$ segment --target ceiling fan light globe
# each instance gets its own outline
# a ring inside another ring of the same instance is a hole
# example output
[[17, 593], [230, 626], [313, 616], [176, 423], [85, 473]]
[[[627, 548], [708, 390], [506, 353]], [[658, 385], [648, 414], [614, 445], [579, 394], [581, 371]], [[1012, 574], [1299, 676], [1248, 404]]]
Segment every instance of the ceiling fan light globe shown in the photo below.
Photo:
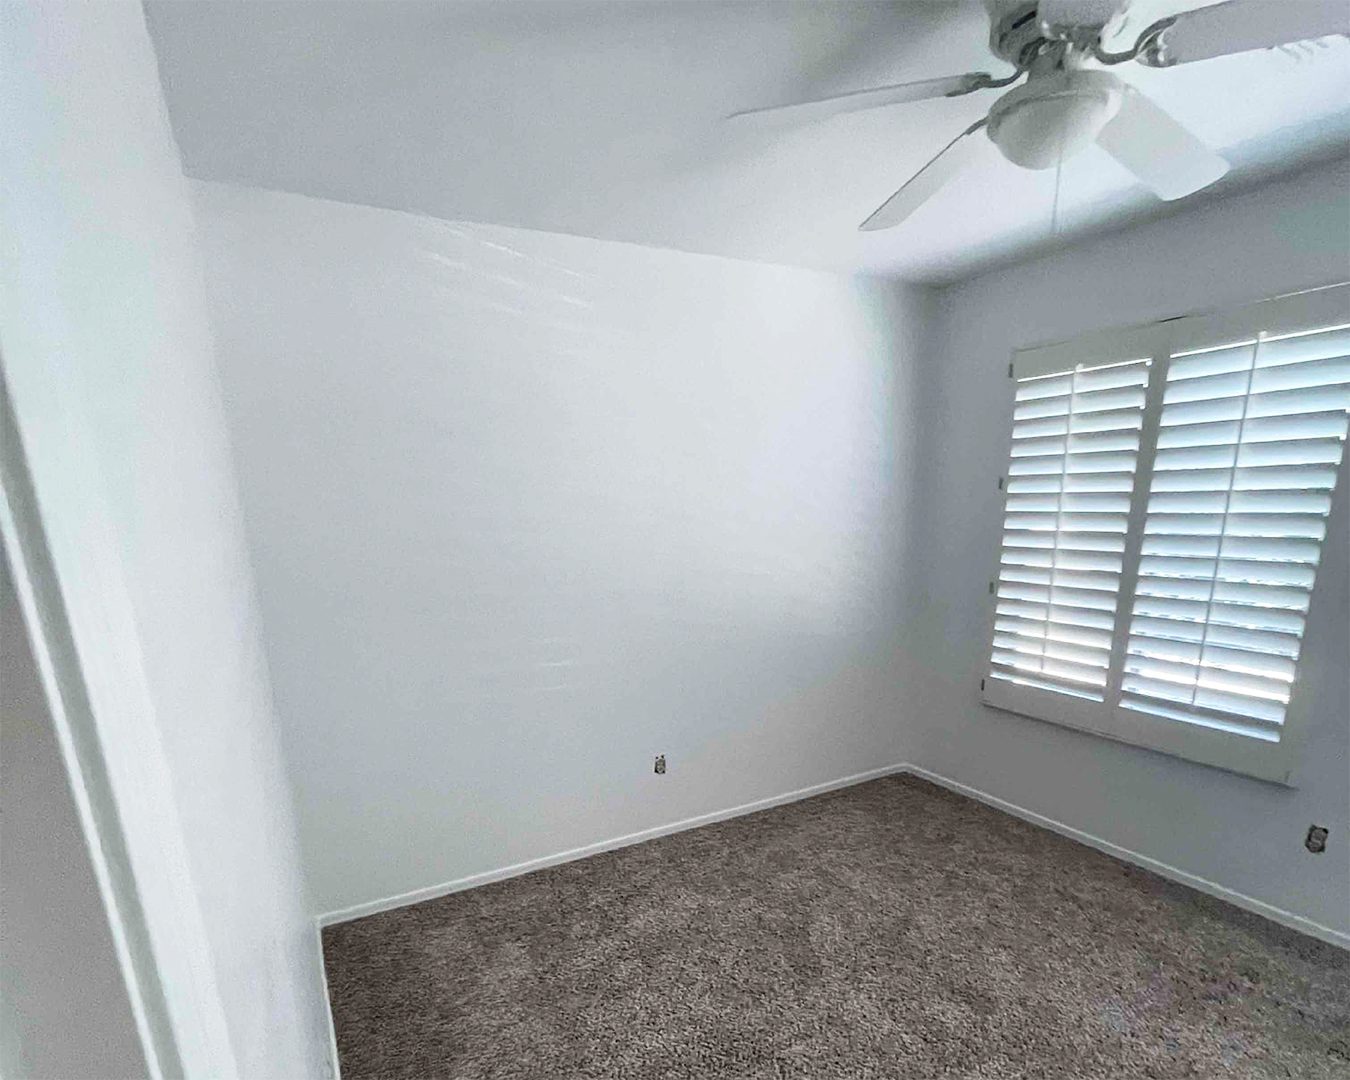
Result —
[[1093, 141], [1120, 108], [1121, 83], [1105, 72], [1071, 71], [1032, 81], [1014, 90], [995, 103], [990, 112], [988, 134], [1005, 158], [1023, 168], [1038, 170], [1050, 168], [1071, 157]]

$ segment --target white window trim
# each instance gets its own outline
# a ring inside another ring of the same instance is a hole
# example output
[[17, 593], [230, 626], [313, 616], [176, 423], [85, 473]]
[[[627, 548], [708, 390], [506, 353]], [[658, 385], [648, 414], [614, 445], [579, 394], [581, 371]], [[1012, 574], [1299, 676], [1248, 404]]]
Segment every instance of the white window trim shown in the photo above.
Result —
[[[1077, 365], [1113, 363], [1127, 357], [1151, 357], [1152, 363], [1126, 541], [1127, 547], [1119, 590], [1105, 700], [1098, 702], [993, 678], [982, 678], [982, 699], [986, 705], [1286, 786], [1294, 786], [1294, 768], [1307, 724], [1298, 690], [1314, 624], [1309, 623], [1280, 741], [1268, 743], [1189, 723], [1183, 723], [1120, 707], [1121, 673], [1136, 582], [1145, 513], [1156, 446], [1155, 440], [1169, 361], [1174, 352], [1205, 348], [1255, 335], [1289, 333], [1350, 320], [1350, 284], [1339, 284], [1261, 301], [1237, 309], [1180, 317], [1146, 325], [1100, 332], [1073, 340], [1015, 350], [1009, 371], [1005, 437], [1000, 444], [1005, 454], [1010, 441], [1015, 380], [1067, 370]], [[1350, 479], [1350, 445], [1340, 463], [1330, 520], [1343, 513]], [[991, 592], [984, 645], [993, 640], [997, 597]], [[1001, 544], [993, 544], [996, 577]]]

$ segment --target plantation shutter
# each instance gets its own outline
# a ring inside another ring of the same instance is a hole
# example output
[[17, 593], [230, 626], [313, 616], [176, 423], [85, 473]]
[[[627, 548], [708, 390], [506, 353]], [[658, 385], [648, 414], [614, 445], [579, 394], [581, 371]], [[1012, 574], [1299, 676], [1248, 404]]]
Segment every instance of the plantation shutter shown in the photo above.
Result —
[[1350, 328], [1333, 328], [1281, 337], [1260, 337], [1219, 348], [1176, 354], [1169, 363], [1130, 628], [1121, 705], [1181, 721], [1216, 725], [1241, 736], [1276, 741], [1284, 721], [1346, 434], [1350, 394]]
[[1147, 359], [1022, 378], [1017, 381], [991, 672], [993, 678], [1102, 700], [1105, 691], [1149, 368]]
[[1263, 778], [1290, 783], [1289, 720], [1309, 613], [1350, 427], [1350, 286], [1333, 286], [1214, 315], [1195, 316], [1018, 352], [1011, 368], [1012, 425], [991, 629], [989, 664], [981, 684], [985, 703]]

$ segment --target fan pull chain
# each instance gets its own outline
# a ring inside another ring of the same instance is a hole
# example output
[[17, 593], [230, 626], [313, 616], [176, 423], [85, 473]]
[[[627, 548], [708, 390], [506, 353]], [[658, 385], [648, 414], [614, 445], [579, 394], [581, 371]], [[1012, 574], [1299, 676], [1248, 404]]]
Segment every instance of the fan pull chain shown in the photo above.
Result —
[[1054, 196], [1052, 204], [1051, 233], [1052, 239], [1059, 234], [1059, 209], [1062, 173], [1064, 148], [1064, 139], [1061, 133], [1058, 151], [1058, 159], [1056, 164]]

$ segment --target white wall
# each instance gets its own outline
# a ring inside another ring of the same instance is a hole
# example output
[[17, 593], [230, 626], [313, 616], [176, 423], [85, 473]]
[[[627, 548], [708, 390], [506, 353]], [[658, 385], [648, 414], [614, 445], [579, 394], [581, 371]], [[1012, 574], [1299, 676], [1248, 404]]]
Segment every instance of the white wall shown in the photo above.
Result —
[[146, 1065], [127, 991], [39, 677], [6, 561], [0, 556], [0, 824], [0, 987], [0, 1075], [9, 1080], [60, 1078], [67, 1080], [122, 1080], [146, 1075]]
[[[1347, 572], [1349, 492], [1341, 490], [1327, 541], [1289, 724], [1307, 726], [1298, 788], [1290, 790], [985, 708], [977, 700], [987, 658], [988, 582], [996, 566], [1002, 498], [994, 483], [1005, 467], [1010, 418], [1006, 413], [1006, 368], [1012, 348], [1173, 315], [1236, 304], [1345, 279], [1350, 265], [1350, 171], [1343, 162], [956, 286], [942, 293], [942, 362], [924, 369], [922, 435], [928, 444], [909, 552], [917, 561], [903, 674], [916, 763], [985, 792], [1332, 929], [1350, 932], [1350, 709]], [[1330, 847], [1323, 855], [1309, 855], [1301, 841], [1313, 822], [1331, 826]]]
[[[318, 910], [333, 911], [902, 761], [893, 668], [900, 589], [900, 509], [911, 472], [909, 374], [920, 349], [928, 295], [809, 272], [547, 234], [471, 225], [208, 183], [196, 186], [232, 425], [277, 693]], [[668, 755], [669, 774], [653, 775], [656, 753]]]
[[315, 945], [302, 883], [293, 814], [281, 763], [208, 322], [191, 211], [139, 3], [5, 5], [0, 13], [0, 178], [0, 340], [7, 383], [64, 604], [88, 683], [93, 721], [83, 760], [105, 765], [138, 889], [183, 1060], [160, 1064], [202, 1075], [261, 1077], [323, 1075], [328, 1040]]

